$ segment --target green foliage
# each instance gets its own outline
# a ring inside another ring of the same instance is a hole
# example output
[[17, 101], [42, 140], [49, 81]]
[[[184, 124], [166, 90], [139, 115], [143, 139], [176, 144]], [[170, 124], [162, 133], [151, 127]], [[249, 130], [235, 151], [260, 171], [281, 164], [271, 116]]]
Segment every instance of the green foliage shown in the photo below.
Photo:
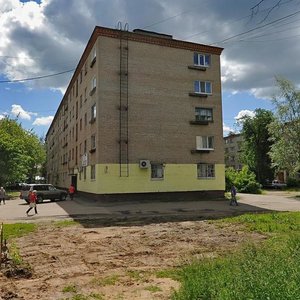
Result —
[[16, 237], [20, 237], [30, 233], [36, 230], [37, 229], [37, 225], [32, 223], [17, 223], [13, 224], [4, 224], [3, 230], [4, 232], [4, 239], [6, 239], [8, 240]]
[[254, 117], [247, 116], [243, 118], [241, 122], [243, 127], [241, 132], [243, 137], [243, 141], [240, 158], [243, 163], [247, 165], [251, 171], [255, 173], [258, 182], [262, 184], [266, 182], [266, 180], [272, 180], [274, 176], [274, 172], [271, 166], [271, 160], [269, 154], [268, 154], [271, 148], [272, 143], [270, 140], [270, 135], [268, 129], [269, 124], [274, 120], [272, 112], [267, 110], [261, 109], [256, 109]]
[[245, 214], [237, 217], [227, 218], [217, 222], [224, 223], [222, 222], [231, 223], [235, 223], [242, 224], [250, 231], [255, 231], [263, 233], [287, 233], [296, 232], [294, 233], [300, 232], [300, 212], [286, 212], [282, 213], [278, 213], [258, 214]]
[[238, 191], [238, 192], [245, 193], [260, 193], [260, 191], [261, 185], [257, 182], [255, 178], [255, 174], [249, 170], [248, 166], [244, 166], [241, 171], [237, 171], [232, 168], [227, 168], [225, 172], [226, 191], [230, 191], [232, 185], [235, 185]]
[[19, 181], [24, 181], [28, 178], [32, 179], [37, 174], [37, 166], [43, 164], [46, 158], [44, 146], [34, 133], [24, 130], [16, 120], [12, 120], [8, 118], [5, 118], [0, 121], [0, 186]]
[[273, 102], [276, 108], [275, 120], [269, 125], [269, 130], [273, 144], [271, 148], [270, 153], [273, 165], [278, 170], [286, 170], [293, 175], [297, 173], [300, 169], [300, 93], [292, 83], [285, 79], [276, 77], [276, 80], [279, 91], [278, 95], [273, 98]]
[[174, 293], [172, 299], [177, 300], [212, 299], [221, 300], [271, 299], [288, 300], [299, 299], [300, 291], [300, 276], [299, 272], [300, 266], [300, 237], [299, 233], [300, 219], [300, 212], [295, 213], [259, 214], [245, 215], [226, 219], [226, 222], [236, 222], [250, 226], [255, 230], [263, 232], [268, 232], [277, 233], [277, 238], [273, 238], [261, 245], [249, 244], [240, 250], [221, 258], [213, 259], [198, 260], [183, 268], [180, 272], [182, 286], [180, 290]]
[[300, 180], [298, 180], [294, 178], [290, 178], [292, 177], [288, 178], [287, 183], [287, 187], [300, 187]]

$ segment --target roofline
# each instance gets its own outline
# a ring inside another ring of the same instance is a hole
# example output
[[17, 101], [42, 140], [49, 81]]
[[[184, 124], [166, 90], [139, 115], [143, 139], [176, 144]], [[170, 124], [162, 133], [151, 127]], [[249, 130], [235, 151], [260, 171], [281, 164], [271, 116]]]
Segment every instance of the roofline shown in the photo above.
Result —
[[[146, 43], [163, 46], [194, 51], [201, 52], [212, 53], [220, 56], [224, 48], [190, 42], [168, 38], [139, 33], [131, 32], [128, 31], [127, 34], [128, 40], [137, 42]], [[84, 50], [82, 55], [65, 92], [62, 99], [49, 128], [46, 134], [46, 141], [49, 133], [60, 109], [64, 101], [65, 97], [68, 93], [73, 85], [83, 66], [88, 56], [98, 37], [101, 36], [115, 38], [120, 38], [120, 32], [125, 32], [118, 29], [106, 28], [108, 27], [95, 26], [95, 27]]]

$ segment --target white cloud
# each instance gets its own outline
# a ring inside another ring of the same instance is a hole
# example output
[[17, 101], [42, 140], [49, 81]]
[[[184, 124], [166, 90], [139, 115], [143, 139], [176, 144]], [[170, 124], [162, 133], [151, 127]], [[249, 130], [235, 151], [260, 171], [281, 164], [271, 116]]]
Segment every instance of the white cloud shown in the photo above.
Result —
[[27, 120], [31, 120], [31, 116], [33, 115], [36, 116], [37, 114], [32, 112], [28, 112], [23, 109], [21, 105], [13, 104], [12, 107], [11, 111], [12, 115], [21, 119]]
[[252, 118], [255, 116], [255, 112], [254, 111], [246, 110], [241, 110], [238, 114], [238, 115], [233, 118], [238, 121], [242, 119], [243, 117], [248, 116]]
[[52, 116], [48, 116], [46, 117], [42, 117], [36, 118], [34, 122], [33, 121], [33, 125], [40, 126], [49, 126], [53, 120], [54, 117]]
[[227, 126], [224, 122], [223, 125], [223, 135], [226, 135], [230, 132], [234, 132], [235, 130], [229, 126]]
[[5, 118], [5, 115], [0, 114], [0, 120]]
[[[223, 90], [231, 92], [248, 92], [256, 97], [269, 99], [274, 85], [274, 75], [282, 75], [295, 82], [296, 85], [300, 83], [299, 73], [300, 63], [297, 59], [300, 46], [300, 40], [295, 38], [299, 31], [299, 25], [291, 27], [290, 22], [282, 23], [255, 29], [266, 16], [267, 7], [263, 7], [251, 18], [251, 13], [249, 1], [209, 1], [189, 0], [185, 1], [177, 0], [132, 0], [128, 1], [112, 0], [91, 0], [79, 1], [43, 0], [40, 5], [34, 1], [28, 1], [23, 3], [19, 0], [0, 0], [0, 56], [11, 56], [0, 61], [0, 72], [9, 79], [19, 79], [57, 73], [75, 68], [95, 25], [115, 28], [118, 21], [128, 22], [131, 30], [135, 28], [139, 28], [171, 34], [176, 38], [189, 40], [196, 43], [217, 45], [225, 48], [221, 57]], [[66, 74], [25, 83], [31, 86], [52, 88], [63, 91], [68, 83], [72, 74]], [[282, 18], [298, 9], [298, 1], [285, 1], [277, 9], [272, 11], [265, 22]], [[263, 2], [271, 7], [279, 0], [270, 0]], [[236, 38], [225, 39], [236, 35]], [[246, 33], [239, 36], [242, 32]]]

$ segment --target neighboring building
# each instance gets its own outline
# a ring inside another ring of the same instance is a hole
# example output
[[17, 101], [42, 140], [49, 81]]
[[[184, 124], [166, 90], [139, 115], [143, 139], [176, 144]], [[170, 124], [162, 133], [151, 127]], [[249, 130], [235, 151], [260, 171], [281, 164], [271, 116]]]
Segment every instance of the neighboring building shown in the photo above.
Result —
[[220, 63], [221, 48], [177, 40], [168, 35], [140, 30], [128, 31], [99, 27], [95, 27], [46, 136], [48, 164], [47, 181], [65, 189], [72, 181], [79, 191], [109, 198], [126, 194], [134, 194], [143, 198], [148, 195], [176, 196], [223, 195], [225, 186], [224, 171], [224, 152], [222, 132], [222, 119]]
[[224, 141], [225, 159], [225, 166], [234, 168], [236, 170], [241, 170], [243, 166], [241, 162], [240, 163], [240, 158], [239, 156], [241, 147], [243, 140], [241, 134], [230, 133], [227, 137], [224, 137]]

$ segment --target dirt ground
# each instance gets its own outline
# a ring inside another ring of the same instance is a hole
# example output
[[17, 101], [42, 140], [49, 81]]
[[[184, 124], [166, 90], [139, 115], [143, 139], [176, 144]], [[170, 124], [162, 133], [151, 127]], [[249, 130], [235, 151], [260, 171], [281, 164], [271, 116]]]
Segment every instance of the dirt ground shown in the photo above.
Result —
[[172, 222], [144, 225], [107, 227], [95, 224], [58, 227], [51, 224], [41, 224], [36, 232], [15, 240], [23, 260], [30, 268], [32, 274], [31, 278], [8, 278], [0, 273], [0, 300], [22, 299], [26, 300], [75, 299], [81, 300], [90, 299], [131, 299], [146, 300], [157, 299], [169, 299], [174, 289], [179, 289], [180, 283], [170, 278], [162, 278], [158, 275], [158, 271], [164, 270], [180, 266], [190, 261], [194, 258], [211, 257], [236, 249], [241, 244], [249, 240], [260, 241], [266, 237], [253, 233], [246, 233], [237, 227], [232, 225], [224, 227], [209, 221], [187, 221], [183, 222]]

